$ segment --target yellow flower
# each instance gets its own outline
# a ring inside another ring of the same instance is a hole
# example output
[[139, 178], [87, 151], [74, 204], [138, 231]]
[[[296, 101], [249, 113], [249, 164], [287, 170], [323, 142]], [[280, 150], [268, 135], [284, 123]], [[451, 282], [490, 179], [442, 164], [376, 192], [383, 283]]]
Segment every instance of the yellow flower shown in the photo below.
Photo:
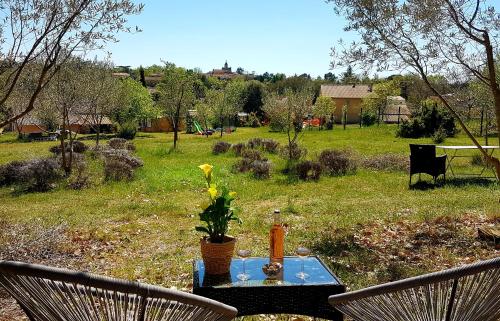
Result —
[[229, 192], [229, 196], [233, 198], [235, 198], [237, 194], [236, 192]]
[[212, 172], [213, 166], [208, 164], [203, 164], [198, 166], [204, 173], [206, 178], [209, 178]]
[[208, 192], [211, 198], [214, 199], [216, 198], [217, 194], [217, 189], [214, 187], [210, 187], [208, 190]]

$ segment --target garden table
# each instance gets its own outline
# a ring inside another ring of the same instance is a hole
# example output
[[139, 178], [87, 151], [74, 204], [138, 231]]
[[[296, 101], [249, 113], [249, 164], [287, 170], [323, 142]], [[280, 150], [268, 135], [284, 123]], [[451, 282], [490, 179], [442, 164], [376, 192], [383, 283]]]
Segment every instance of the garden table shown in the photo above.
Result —
[[[450, 146], [443, 145], [435, 147], [442, 149], [447, 156], [448, 163], [446, 169], [446, 171], [450, 170], [454, 178], [457, 176], [453, 168], [453, 163], [454, 159], [458, 158], [469, 157], [473, 157], [470, 155], [466, 155], [460, 154], [460, 151], [478, 149], [478, 147], [474, 145], [466, 146]], [[463, 173], [459, 175], [461, 175], [481, 177], [485, 173], [488, 168], [488, 164], [484, 163], [480, 173]], [[500, 147], [498, 146], [481, 146], [488, 152], [490, 156], [493, 155], [494, 151]], [[483, 176], [486, 178], [496, 178], [496, 172], [491, 168], [493, 172], [494, 176]]]
[[255, 257], [246, 259], [245, 268], [246, 272], [250, 274], [250, 279], [246, 281], [241, 281], [235, 276], [243, 270], [241, 259], [232, 259], [230, 273], [218, 276], [205, 274], [203, 260], [197, 260], [193, 261], [193, 293], [199, 295], [219, 301], [237, 308], [239, 316], [262, 314], [296, 314], [333, 320], [342, 321], [344, 316], [328, 304], [328, 296], [345, 292], [345, 287], [341, 282], [326, 266], [317, 256], [311, 256], [304, 259], [304, 272], [309, 273], [309, 278], [303, 280], [298, 278], [294, 275], [301, 270], [301, 259], [297, 257], [284, 257], [283, 272], [275, 281], [270, 279], [262, 272], [262, 266], [269, 262], [269, 258]]

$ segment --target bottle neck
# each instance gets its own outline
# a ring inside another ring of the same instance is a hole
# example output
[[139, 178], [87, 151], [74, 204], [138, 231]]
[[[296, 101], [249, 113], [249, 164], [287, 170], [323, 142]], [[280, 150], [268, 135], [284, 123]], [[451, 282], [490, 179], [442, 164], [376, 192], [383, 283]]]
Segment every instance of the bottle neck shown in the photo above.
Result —
[[277, 214], [276, 211], [273, 215], [273, 224], [276, 225], [281, 225], [281, 216], [279, 212]]

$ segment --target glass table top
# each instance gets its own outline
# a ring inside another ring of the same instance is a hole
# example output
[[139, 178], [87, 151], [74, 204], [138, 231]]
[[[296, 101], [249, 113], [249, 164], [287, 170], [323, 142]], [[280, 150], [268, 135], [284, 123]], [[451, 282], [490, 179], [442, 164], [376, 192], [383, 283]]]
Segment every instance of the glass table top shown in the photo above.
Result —
[[304, 259], [304, 272], [310, 276], [304, 280], [298, 278], [296, 274], [301, 271], [301, 259], [298, 257], [285, 257], [284, 260], [282, 274], [275, 279], [271, 279], [266, 276], [262, 270], [263, 265], [269, 263], [269, 258], [259, 257], [253, 257], [246, 259], [245, 266], [246, 273], [250, 274], [250, 279], [246, 281], [240, 281], [236, 276], [243, 271], [243, 261], [238, 258], [233, 258], [231, 264], [229, 274], [221, 275], [205, 275], [204, 265], [202, 260], [196, 260], [194, 263], [194, 287], [224, 287], [247, 286], [275, 286], [317, 285], [325, 285], [340, 284], [336, 277], [326, 268], [319, 258], [311, 256]]

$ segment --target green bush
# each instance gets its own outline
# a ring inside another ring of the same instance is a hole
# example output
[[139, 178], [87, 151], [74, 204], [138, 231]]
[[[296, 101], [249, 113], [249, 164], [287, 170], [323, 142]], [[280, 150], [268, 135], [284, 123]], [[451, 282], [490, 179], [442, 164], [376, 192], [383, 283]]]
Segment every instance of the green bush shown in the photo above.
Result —
[[396, 133], [397, 137], [408, 138], [418, 138], [424, 136], [425, 129], [423, 124], [420, 118], [413, 118], [410, 120], [403, 120], [403, 121], [398, 129]]
[[376, 123], [377, 119], [377, 115], [376, 114], [372, 112], [364, 111], [361, 115], [361, 121], [363, 126], [371, 126]]
[[447, 137], [451, 137], [455, 135], [457, 131], [453, 116], [447, 111], [441, 108], [434, 106], [430, 107], [424, 105], [419, 112], [415, 114], [411, 120], [407, 121], [403, 121], [397, 132], [397, 137], [410, 138], [432, 137], [441, 129], [442, 133], [439, 133], [437, 138]]
[[130, 140], [134, 139], [137, 132], [137, 129], [135, 124], [131, 123], [120, 125], [117, 133], [117, 137], [125, 139]]
[[247, 122], [246, 120], [245, 126], [255, 128], [260, 127], [261, 125], [260, 121], [256, 113], [250, 113]]
[[435, 144], [439, 144], [444, 142], [447, 136], [446, 131], [441, 127], [433, 134], [432, 139]]

